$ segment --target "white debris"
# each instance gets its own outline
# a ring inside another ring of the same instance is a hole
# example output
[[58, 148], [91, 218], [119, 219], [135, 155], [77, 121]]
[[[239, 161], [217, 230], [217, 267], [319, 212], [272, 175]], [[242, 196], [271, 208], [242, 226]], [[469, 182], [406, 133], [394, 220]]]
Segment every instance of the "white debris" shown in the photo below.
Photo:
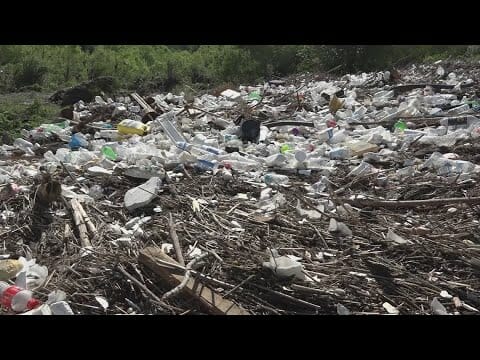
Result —
[[149, 204], [156, 196], [158, 191], [161, 184], [161, 180], [157, 177], [153, 177], [145, 183], [139, 186], [132, 189], [128, 190], [124, 197], [125, 207], [130, 211], [143, 207]]
[[404, 239], [400, 236], [396, 234], [390, 229], [389, 228], [387, 235], [387, 239], [394, 242], [398, 244], [405, 244], [410, 243], [409, 241]]
[[384, 302], [382, 306], [389, 314], [397, 315], [399, 314], [399, 310], [395, 307], [389, 303], [388, 302]]
[[338, 234], [342, 236], [346, 236], [347, 237], [352, 236], [352, 232], [348, 227], [348, 226], [341, 222], [336, 221], [334, 218], [331, 218], [329, 224], [328, 231]]

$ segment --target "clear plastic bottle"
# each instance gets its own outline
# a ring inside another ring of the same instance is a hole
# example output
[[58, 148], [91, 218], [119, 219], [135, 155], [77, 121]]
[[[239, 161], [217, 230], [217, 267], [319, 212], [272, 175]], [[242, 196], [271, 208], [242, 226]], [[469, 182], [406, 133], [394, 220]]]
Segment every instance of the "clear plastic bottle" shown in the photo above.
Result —
[[282, 166], [286, 163], [287, 159], [286, 158], [283, 154], [273, 154], [266, 158], [265, 159], [265, 163], [266, 165], [271, 167]]
[[33, 144], [30, 142], [21, 138], [16, 138], [13, 144], [13, 145], [20, 149], [25, 150], [30, 149], [28, 148], [33, 148]]
[[194, 145], [189, 143], [183, 142], [177, 142], [176, 146], [182, 150], [183, 150], [191, 152], [196, 152], [206, 154], [204, 153], [209, 153], [217, 155], [221, 155], [224, 152], [220, 149], [205, 145]]
[[0, 282], [0, 304], [5, 308], [12, 310], [16, 312], [21, 312], [34, 309], [42, 303], [33, 297], [33, 293], [29, 290], [23, 289], [15, 285], [11, 285], [5, 282]]
[[270, 186], [275, 185], [284, 185], [288, 184], [289, 180], [288, 176], [274, 173], [268, 173], [264, 175], [264, 183]]

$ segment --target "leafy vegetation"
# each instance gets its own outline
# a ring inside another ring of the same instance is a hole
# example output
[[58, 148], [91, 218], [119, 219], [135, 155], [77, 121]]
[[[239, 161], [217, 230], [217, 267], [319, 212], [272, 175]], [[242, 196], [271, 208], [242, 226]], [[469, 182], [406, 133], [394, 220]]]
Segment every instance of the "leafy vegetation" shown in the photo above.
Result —
[[315, 71], [328, 70], [342, 64], [340, 71], [347, 72], [366, 71], [388, 67], [403, 59], [414, 61], [452, 56], [476, 55], [480, 52], [476, 46], [453, 46], [351, 45], [334, 46], [296, 45], [180, 45], [174, 46], [128, 45], [1, 45], [0, 50], [0, 92], [18, 91], [34, 86], [33, 90], [55, 90], [103, 75], [118, 78], [120, 87], [128, 89], [146, 81], [155, 81], [167, 91], [180, 84], [200, 84], [213, 86], [226, 82], [250, 82], [277, 76], [287, 75], [301, 71]]

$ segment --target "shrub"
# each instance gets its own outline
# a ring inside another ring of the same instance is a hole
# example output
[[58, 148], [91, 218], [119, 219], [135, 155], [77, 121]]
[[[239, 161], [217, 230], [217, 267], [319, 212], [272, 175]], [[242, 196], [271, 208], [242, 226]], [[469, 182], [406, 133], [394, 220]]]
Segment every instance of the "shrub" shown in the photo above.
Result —
[[34, 59], [25, 59], [15, 71], [14, 73], [13, 80], [15, 87], [19, 88], [22, 87], [37, 84], [41, 85], [46, 74], [48, 70], [47, 67], [43, 66], [38, 60]]

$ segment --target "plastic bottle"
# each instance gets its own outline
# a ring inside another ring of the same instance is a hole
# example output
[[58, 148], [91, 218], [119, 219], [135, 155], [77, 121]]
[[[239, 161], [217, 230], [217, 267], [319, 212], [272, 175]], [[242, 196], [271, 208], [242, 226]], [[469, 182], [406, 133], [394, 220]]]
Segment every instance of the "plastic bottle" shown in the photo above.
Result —
[[16, 312], [22, 312], [27, 310], [31, 310], [35, 308], [41, 304], [41, 302], [33, 297], [33, 293], [29, 290], [23, 289], [15, 285], [11, 285], [7, 283], [2, 281], [0, 284], [0, 302], [1, 306]]
[[198, 159], [195, 165], [195, 167], [198, 169], [202, 171], [215, 170], [218, 166], [218, 164], [214, 162], [208, 160], [204, 160]]
[[250, 100], [254, 100], [259, 101], [261, 100], [261, 96], [258, 90], [257, 91], [253, 91], [248, 95], [248, 99]]
[[453, 108], [447, 111], [448, 114], [461, 114], [469, 111], [470, 110], [470, 106], [467, 104], [463, 104], [463, 105]]
[[117, 156], [118, 156], [116, 152], [110, 147], [108, 146], [104, 146], [102, 149], [102, 154], [108, 159], [113, 161], [116, 160]]
[[99, 137], [108, 139], [112, 139], [114, 140], [119, 138], [120, 134], [117, 130], [110, 130], [106, 129], [104, 130], [100, 130], [98, 133]]
[[268, 173], [264, 175], [264, 183], [270, 186], [273, 185], [284, 185], [288, 184], [289, 180], [288, 176], [274, 173]]
[[405, 122], [401, 120], [400, 120], [395, 123], [394, 128], [401, 132], [403, 132], [406, 128], [407, 130], [407, 126]]
[[209, 153], [217, 155], [221, 155], [224, 152], [220, 149], [205, 145], [195, 145], [185, 142], [177, 142], [177, 147], [181, 149], [186, 151], [193, 152], [197, 151], [201, 153]]
[[461, 116], [447, 117], [440, 120], [440, 125], [445, 126], [465, 127], [469, 127], [473, 124], [475, 124], [480, 123], [480, 120], [476, 117], [472, 115], [468, 115], [464, 116]]
[[32, 143], [21, 138], [16, 138], [13, 144], [13, 145], [19, 148], [20, 149], [25, 150], [33, 147], [33, 145]]

